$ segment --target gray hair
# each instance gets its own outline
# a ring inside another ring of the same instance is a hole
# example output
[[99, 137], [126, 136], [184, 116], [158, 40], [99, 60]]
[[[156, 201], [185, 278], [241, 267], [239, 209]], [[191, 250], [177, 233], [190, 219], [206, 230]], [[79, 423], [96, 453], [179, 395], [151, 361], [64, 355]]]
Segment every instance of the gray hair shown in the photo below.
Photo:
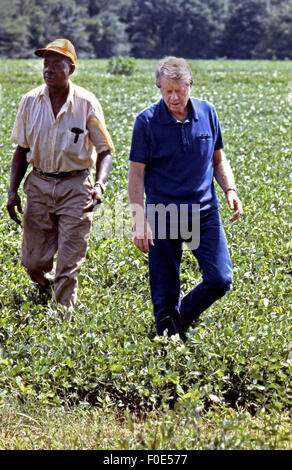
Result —
[[192, 86], [193, 82], [193, 76], [191, 68], [185, 59], [172, 56], [163, 58], [161, 61], [159, 61], [156, 67], [155, 74], [156, 84], [159, 89], [161, 86], [161, 79], [165, 78], [173, 80], [181, 80], [185, 81], [188, 85]]

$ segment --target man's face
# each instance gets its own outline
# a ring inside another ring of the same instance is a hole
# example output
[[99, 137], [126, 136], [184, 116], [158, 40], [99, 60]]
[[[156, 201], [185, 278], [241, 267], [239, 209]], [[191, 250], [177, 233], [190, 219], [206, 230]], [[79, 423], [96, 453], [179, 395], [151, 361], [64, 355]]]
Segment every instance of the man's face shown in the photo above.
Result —
[[43, 76], [46, 83], [48, 87], [55, 88], [67, 88], [68, 84], [69, 77], [74, 70], [73, 64], [70, 64], [68, 60], [60, 54], [51, 52], [45, 54], [44, 58], [43, 71]]
[[190, 98], [191, 86], [182, 80], [175, 80], [164, 78], [162, 78], [160, 90], [165, 103], [170, 113], [176, 117], [183, 114], [187, 113], [188, 107], [188, 102]]

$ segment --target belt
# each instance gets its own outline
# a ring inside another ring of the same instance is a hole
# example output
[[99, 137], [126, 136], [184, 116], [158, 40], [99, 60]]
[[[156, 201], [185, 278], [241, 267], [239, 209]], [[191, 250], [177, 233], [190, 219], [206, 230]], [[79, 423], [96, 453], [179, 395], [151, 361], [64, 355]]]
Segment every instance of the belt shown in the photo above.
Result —
[[33, 167], [33, 170], [37, 175], [42, 176], [50, 177], [55, 178], [65, 178], [74, 176], [88, 170], [88, 169], [75, 170], [73, 171], [68, 172], [52, 173], [43, 172], [42, 170], [38, 169], [35, 167]]

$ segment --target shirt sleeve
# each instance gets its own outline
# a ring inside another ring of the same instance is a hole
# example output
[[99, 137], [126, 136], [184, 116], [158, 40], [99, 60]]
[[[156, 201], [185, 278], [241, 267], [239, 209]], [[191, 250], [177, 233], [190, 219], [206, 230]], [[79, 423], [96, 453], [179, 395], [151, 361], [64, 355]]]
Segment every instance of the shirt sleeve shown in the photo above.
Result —
[[11, 136], [11, 141], [20, 146], [24, 148], [30, 148], [30, 146], [27, 141], [26, 132], [26, 116], [27, 98], [23, 97], [20, 103], [14, 124]]
[[90, 108], [89, 115], [87, 121], [87, 128], [89, 132], [89, 136], [91, 141], [96, 148], [98, 154], [106, 150], [113, 152], [114, 150], [114, 146], [110, 135], [106, 127], [103, 112], [100, 104], [97, 99], [94, 98], [90, 104]]
[[222, 135], [220, 123], [215, 109], [214, 107], [214, 114], [213, 112], [214, 120], [214, 124], [216, 132], [216, 138], [215, 145], [214, 149], [217, 150], [223, 149], [224, 147], [223, 137]]
[[147, 125], [142, 118], [138, 116], [135, 121], [133, 129], [129, 159], [130, 160], [136, 162], [147, 164], [149, 159], [150, 153], [150, 147], [148, 135], [147, 130]]

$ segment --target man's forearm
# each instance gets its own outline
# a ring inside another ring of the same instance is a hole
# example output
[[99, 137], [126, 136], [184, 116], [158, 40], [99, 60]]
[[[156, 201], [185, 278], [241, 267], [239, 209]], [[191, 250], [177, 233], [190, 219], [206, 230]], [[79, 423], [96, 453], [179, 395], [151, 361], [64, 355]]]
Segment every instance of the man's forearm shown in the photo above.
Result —
[[96, 162], [96, 182], [93, 189], [92, 193], [92, 197], [88, 205], [84, 208], [84, 212], [90, 212], [94, 210], [94, 208], [102, 202], [102, 196], [104, 192], [105, 188], [105, 184], [108, 178], [109, 173], [111, 169], [112, 163], [112, 159], [111, 154], [109, 150], [99, 153]]
[[28, 165], [28, 163], [26, 159], [26, 155], [29, 150], [18, 146], [15, 151], [13, 156], [11, 170], [10, 184], [8, 192], [7, 210], [12, 220], [14, 220], [17, 224], [21, 224], [21, 220], [16, 215], [15, 208], [17, 208], [18, 212], [22, 214], [21, 201], [19, 196], [17, 192], [21, 182], [26, 172]]
[[9, 193], [16, 193], [25, 174], [28, 166], [28, 162], [27, 161], [26, 156], [29, 150], [22, 147], [18, 146], [15, 151], [13, 156], [11, 168], [10, 184], [9, 189]]
[[219, 185], [223, 190], [225, 193], [228, 189], [232, 189], [236, 190], [236, 186], [234, 176], [230, 165], [222, 151], [222, 157], [219, 161], [214, 164], [214, 176]]
[[130, 167], [129, 174], [128, 192], [134, 224], [133, 233], [134, 242], [137, 248], [144, 253], [149, 253], [149, 246], [154, 246], [152, 231], [145, 217], [144, 204], [144, 169], [145, 165], [135, 164], [132, 163]]
[[144, 211], [144, 177], [133, 172], [132, 173], [131, 168], [129, 174], [129, 179], [128, 190], [129, 198], [132, 210], [132, 213], [135, 209], [135, 207], [139, 207], [143, 209]]
[[222, 149], [214, 152], [213, 158], [214, 162], [214, 176], [216, 180], [225, 193], [225, 196], [230, 210], [233, 210], [233, 217], [230, 219], [232, 222], [238, 219], [242, 214], [242, 205], [240, 200], [236, 192], [236, 188], [235, 181], [231, 167]]
[[101, 153], [98, 156], [96, 164], [96, 181], [105, 184], [108, 178], [112, 165], [112, 157], [110, 151], [105, 151]]

